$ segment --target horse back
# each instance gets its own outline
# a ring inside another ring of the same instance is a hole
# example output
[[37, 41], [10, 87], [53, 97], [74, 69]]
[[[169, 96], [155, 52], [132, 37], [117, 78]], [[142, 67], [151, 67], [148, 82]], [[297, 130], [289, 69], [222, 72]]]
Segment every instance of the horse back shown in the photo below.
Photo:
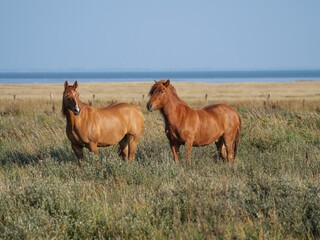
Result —
[[209, 105], [204, 107], [202, 110], [208, 113], [214, 118], [217, 123], [218, 124], [225, 129], [231, 126], [238, 125], [240, 125], [240, 117], [237, 111], [229, 106], [224, 104], [212, 104], [214, 105]]
[[122, 122], [122, 124], [126, 125], [126, 129], [127, 128], [129, 132], [131, 128], [133, 132], [134, 131], [141, 131], [138, 129], [143, 128], [144, 122], [144, 117], [139, 107], [128, 103], [115, 103], [103, 108], [99, 109], [100, 115], [104, 118], [110, 119], [111, 115], [113, 119], [117, 119]]

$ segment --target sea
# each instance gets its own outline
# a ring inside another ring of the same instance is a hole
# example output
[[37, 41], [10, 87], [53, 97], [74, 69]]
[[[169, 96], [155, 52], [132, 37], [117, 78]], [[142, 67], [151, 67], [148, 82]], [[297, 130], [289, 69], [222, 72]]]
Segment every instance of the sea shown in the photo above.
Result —
[[29, 71], [21, 72], [0, 72], [0, 83], [26, 84], [29, 83], [61, 83], [66, 80], [71, 81], [77, 80], [81, 82], [145, 82], [163, 79], [169, 79], [178, 82], [201, 82], [224, 83], [251, 82], [280, 82], [320, 80], [320, 69], [318, 70], [262, 70], [240, 71], [59, 71], [37, 72]]

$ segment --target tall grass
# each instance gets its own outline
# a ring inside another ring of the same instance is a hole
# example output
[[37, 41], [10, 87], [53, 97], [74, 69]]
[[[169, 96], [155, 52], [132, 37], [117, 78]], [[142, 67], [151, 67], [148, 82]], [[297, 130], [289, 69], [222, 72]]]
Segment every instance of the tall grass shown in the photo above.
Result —
[[239, 110], [243, 120], [243, 125], [237, 163], [233, 166], [220, 161], [214, 146], [193, 149], [190, 167], [184, 164], [183, 155], [180, 164], [173, 163], [160, 114], [144, 112], [146, 121], [144, 134], [139, 147], [136, 161], [129, 163], [122, 161], [118, 156], [116, 147], [101, 149], [97, 158], [86, 151], [83, 167], [79, 168], [75, 162], [75, 158], [65, 134], [65, 122], [58, 110], [52, 113], [51, 102], [38, 103], [34, 100], [26, 101], [8, 101], [1, 101], [0, 125], [0, 237], [6, 239], [41, 239], [45, 238], [70, 239], [200, 239], [224, 238], [255, 239], [320, 238], [320, 101], [316, 100], [303, 102], [284, 101], [273, 104], [257, 102], [229, 103]]

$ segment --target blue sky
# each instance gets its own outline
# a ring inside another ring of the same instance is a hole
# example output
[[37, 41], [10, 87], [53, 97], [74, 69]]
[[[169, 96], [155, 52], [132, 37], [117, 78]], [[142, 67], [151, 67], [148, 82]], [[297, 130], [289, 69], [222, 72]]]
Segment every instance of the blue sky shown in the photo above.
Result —
[[142, 0], [129, 1], [121, 0], [108, 1], [102, 0], [87, 1], [81, 0], [30, 0], [26, 1], [10, 0], [1, 0], [0, 5], [0, 71], [31, 70], [43, 71], [52, 70], [170, 70], [191, 70], [195, 69], [226, 70], [275, 69], [320, 69], [320, 0], [271, 0], [267, 1], [257, 0], [198, 0], [164, 0], [160, 1]]

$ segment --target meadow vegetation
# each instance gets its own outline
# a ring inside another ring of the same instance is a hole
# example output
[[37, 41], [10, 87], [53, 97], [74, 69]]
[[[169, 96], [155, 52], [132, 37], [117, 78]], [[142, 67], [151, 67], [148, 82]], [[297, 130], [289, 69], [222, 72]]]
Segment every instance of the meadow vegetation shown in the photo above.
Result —
[[[203, 94], [209, 88], [201, 89], [191, 83], [181, 83], [177, 88], [178, 93], [195, 108], [221, 100], [236, 108], [242, 117], [242, 129], [239, 150], [235, 166], [219, 161], [214, 145], [193, 149], [190, 165], [186, 166], [182, 156], [179, 164], [174, 163], [164, 131], [164, 126], [160, 114], [147, 112], [142, 94], [147, 94], [148, 86], [144, 92], [133, 91], [128, 100], [140, 105], [146, 120], [144, 133], [138, 149], [136, 162], [128, 163], [118, 158], [117, 147], [100, 148], [99, 156], [95, 157], [86, 150], [82, 168], [77, 166], [70, 144], [65, 134], [65, 120], [60, 113], [63, 85], [60, 86], [60, 95], [51, 100], [47, 97], [17, 98], [15, 100], [1, 96], [0, 112], [0, 238], [7, 239], [183, 239], [314, 239], [320, 238], [320, 93], [311, 93], [300, 91], [288, 91], [276, 98], [271, 88], [266, 92], [257, 86], [248, 97], [227, 97], [233, 93], [241, 95], [240, 87], [231, 86], [215, 98], [213, 93], [206, 99], [193, 97], [190, 88]], [[98, 94], [93, 105], [100, 106], [113, 102], [116, 97], [102, 98]], [[120, 90], [114, 87], [112, 92], [117, 92], [118, 96], [125, 96], [130, 90]]]

